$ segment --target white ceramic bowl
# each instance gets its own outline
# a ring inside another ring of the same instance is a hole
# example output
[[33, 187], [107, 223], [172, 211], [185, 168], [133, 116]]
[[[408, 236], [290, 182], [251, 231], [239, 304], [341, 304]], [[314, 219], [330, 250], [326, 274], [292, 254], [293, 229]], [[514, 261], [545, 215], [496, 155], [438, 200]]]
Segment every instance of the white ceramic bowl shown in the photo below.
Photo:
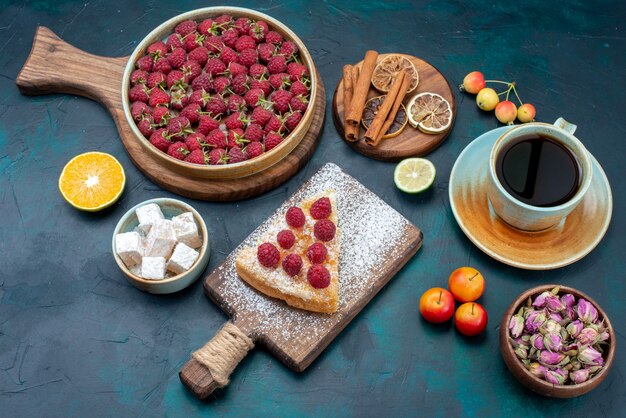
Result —
[[[115, 261], [130, 283], [134, 286], [143, 291], [155, 294], [165, 294], [177, 292], [187, 287], [200, 277], [206, 266], [209, 260], [210, 254], [210, 245], [206, 225], [199, 213], [191, 206], [186, 203], [179, 200], [168, 198], [157, 198], [145, 201], [135, 206], [125, 213], [119, 221], [115, 228], [112, 239], [112, 251]], [[185, 212], [192, 212], [195, 220], [198, 226], [199, 234], [201, 235], [202, 245], [200, 249], [200, 255], [194, 264], [188, 271], [172, 277], [166, 278], [162, 280], [148, 280], [137, 276], [132, 273], [117, 254], [115, 250], [115, 236], [120, 233], [133, 231], [138, 225], [138, 220], [135, 211], [137, 208], [152, 203], [158, 204], [166, 218], [169, 219]]]

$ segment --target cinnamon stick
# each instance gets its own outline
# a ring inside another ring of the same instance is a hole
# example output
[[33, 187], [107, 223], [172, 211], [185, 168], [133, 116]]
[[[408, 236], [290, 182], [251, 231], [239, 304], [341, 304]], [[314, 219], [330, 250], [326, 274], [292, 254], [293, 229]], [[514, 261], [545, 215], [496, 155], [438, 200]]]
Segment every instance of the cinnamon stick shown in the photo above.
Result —
[[370, 145], [377, 146], [389, 129], [394, 120], [401, 105], [406, 95], [411, 83], [411, 79], [407, 76], [405, 76], [402, 85], [384, 124], [381, 129], [377, 137], [372, 141]]
[[[355, 125], [348, 123], [346, 119], [347, 111], [351, 105], [354, 89], [357, 83], [359, 75], [359, 68], [356, 66], [344, 66], [344, 77], [343, 81], [344, 85], [344, 134], [346, 140], [350, 142], [355, 142], [359, 140], [360, 123]], [[346, 67], [350, 67], [346, 71]]]
[[377, 143], [376, 138], [382, 137], [381, 130], [398, 95], [406, 77], [406, 74], [402, 69], [396, 77], [382, 104], [378, 109], [376, 116], [373, 120], [364, 136], [366, 143], [373, 146]]
[[346, 121], [347, 124], [358, 125], [361, 119], [367, 95], [370, 87], [372, 74], [376, 65], [378, 54], [376, 51], [368, 50], [365, 56], [357, 83], [353, 93], [351, 104], [347, 112]]

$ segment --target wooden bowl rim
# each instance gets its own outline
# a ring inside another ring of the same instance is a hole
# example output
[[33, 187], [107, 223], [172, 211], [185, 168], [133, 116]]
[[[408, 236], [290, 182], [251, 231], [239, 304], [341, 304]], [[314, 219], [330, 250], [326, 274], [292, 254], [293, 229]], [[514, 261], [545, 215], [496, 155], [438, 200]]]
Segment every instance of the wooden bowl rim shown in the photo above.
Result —
[[[171, 198], [154, 198], [139, 203], [124, 213], [115, 227], [112, 239], [112, 252], [118, 266], [128, 278], [148, 287], [156, 287], [177, 281], [188, 275], [201, 261], [209, 249], [209, 241], [207, 228], [204, 220], [197, 210], [190, 205], [180, 200]], [[176, 275], [162, 280], [150, 280], [137, 276], [130, 271], [115, 251], [115, 237], [120, 231], [123, 223], [128, 220], [136, 218], [135, 212], [137, 208], [144, 206], [151, 203], [157, 203], [160, 208], [163, 204], [167, 204], [181, 208], [184, 212], [188, 211], [193, 213], [195, 219], [202, 233], [202, 243], [198, 258], [188, 271]]]
[[[137, 57], [153, 42], [157, 39], [162, 39], [165, 32], [169, 32], [176, 24], [188, 19], [196, 20], [202, 16], [209, 15], [230, 14], [235, 16], [250, 17], [260, 20], [266, 20], [270, 25], [270, 29], [277, 29], [287, 35], [298, 47], [311, 79], [311, 87], [310, 98], [316, 97], [317, 89], [317, 73], [310, 53], [301, 39], [288, 27], [278, 20], [266, 14], [248, 8], [225, 6], [216, 6], [196, 9], [174, 16], [162, 23], [150, 32], [137, 46], [131, 55], [126, 65], [122, 82], [122, 104], [127, 123], [141, 146], [153, 156], [164, 163], [175, 167], [178, 172], [190, 171], [196, 172], [198, 177], [217, 178], [221, 175], [226, 175], [234, 169], [240, 170], [248, 166], [260, 166], [264, 167], [242, 176], [243, 177], [262, 171], [277, 163], [289, 154], [289, 152], [276, 161], [271, 162], [277, 152], [290, 145], [295, 148], [302, 139], [313, 118], [314, 106], [314, 100], [310, 101], [309, 105], [296, 129], [288, 134], [278, 146], [256, 158], [233, 164], [225, 165], [200, 165], [188, 163], [174, 158], [154, 148], [139, 131], [131, 115], [128, 94], [130, 79]], [[271, 161], [266, 166], [262, 165], [267, 160]], [[290, 144], [294, 140], [298, 143]], [[293, 138], [300, 136], [299, 140]]]
[[[504, 361], [509, 369], [514, 368], [519, 372], [522, 372], [529, 376], [534, 383], [535, 388], [531, 387], [519, 379], [520, 383], [538, 393], [544, 394], [536, 390], [542, 390], [548, 393], [557, 393], [561, 395], [571, 394], [572, 397], [582, 395], [595, 388], [606, 376], [613, 365], [616, 347], [616, 337], [615, 332], [607, 314], [595, 300], [585, 293], [577, 289], [568, 286], [555, 284], [548, 284], [534, 287], [525, 291], [516, 298], [509, 306], [505, 312], [500, 327], [500, 345], [501, 353], [503, 357], [507, 356], [516, 361], [512, 362]], [[574, 294], [578, 298], [583, 298], [590, 302], [597, 309], [600, 316], [606, 324], [610, 342], [606, 351], [606, 361], [601, 371], [590, 379], [580, 384], [568, 385], [554, 385], [535, 376], [527, 370], [515, 354], [512, 346], [509, 341], [509, 324], [512, 316], [529, 297], [535, 296], [545, 291], [549, 291], [557, 287], [559, 287], [559, 295], [566, 293]], [[516, 373], [511, 370], [512, 374], [517, 378]]]

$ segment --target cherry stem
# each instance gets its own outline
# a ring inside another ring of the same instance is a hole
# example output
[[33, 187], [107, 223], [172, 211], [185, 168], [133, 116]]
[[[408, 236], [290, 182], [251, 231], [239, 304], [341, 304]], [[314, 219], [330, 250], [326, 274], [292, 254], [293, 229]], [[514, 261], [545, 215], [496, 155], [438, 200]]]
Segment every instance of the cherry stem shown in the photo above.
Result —
[[520, 106], [524, 104], [518, 94], [516, 89], [514, 85], [513, 86], [513, 92], [514, 92], [516, 97], [520, 104]]
[[474, 315], [474, 306], [476, 305], [472, 304], [471, 315]]
[[513, 83], [501, 81], [499, 80], [485, 80], [485, 83], [489, 83], [489, 82], [493, 83], [497, 83], [509, 85], [513, 84]]
[[479, 274], [478, 272], [476, 273], [470, 278], [467, 280], [471, 281]]
[[437, 303], [440, 304], [442, 296], [442, 291], [440, 291], [439, 299], [438, 299]]

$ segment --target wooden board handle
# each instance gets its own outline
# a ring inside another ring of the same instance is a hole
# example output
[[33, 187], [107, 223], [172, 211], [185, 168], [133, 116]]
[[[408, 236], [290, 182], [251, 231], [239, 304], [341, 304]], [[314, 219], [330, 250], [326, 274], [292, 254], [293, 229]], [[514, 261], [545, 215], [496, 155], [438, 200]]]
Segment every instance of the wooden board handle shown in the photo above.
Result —
[[16, 79], [16, 83], [21, 93], [29, 95], [34, 95], [54, 93], [68, 93], [84, 96], [100, 102], [110, 110], [119, 105], [121, 96], [121, 81], [123, 77], [125, 66], [130, 57], [122, 57], [114, 58], [97, 56], [84, 52], [63, 41], [53, 31], [40, 25], [36, 31], [31, 52]]
[[240, 328], [231, 322], [227, 322], [206, 345], [193, 353], [190, 360], [184, 365], [179, 374], [181, 382], [200, 399], [205, 399], [216, 389], [224, 387], [229, 383], [229, 376], [239, 363], [254, 346], [253, 340]]

